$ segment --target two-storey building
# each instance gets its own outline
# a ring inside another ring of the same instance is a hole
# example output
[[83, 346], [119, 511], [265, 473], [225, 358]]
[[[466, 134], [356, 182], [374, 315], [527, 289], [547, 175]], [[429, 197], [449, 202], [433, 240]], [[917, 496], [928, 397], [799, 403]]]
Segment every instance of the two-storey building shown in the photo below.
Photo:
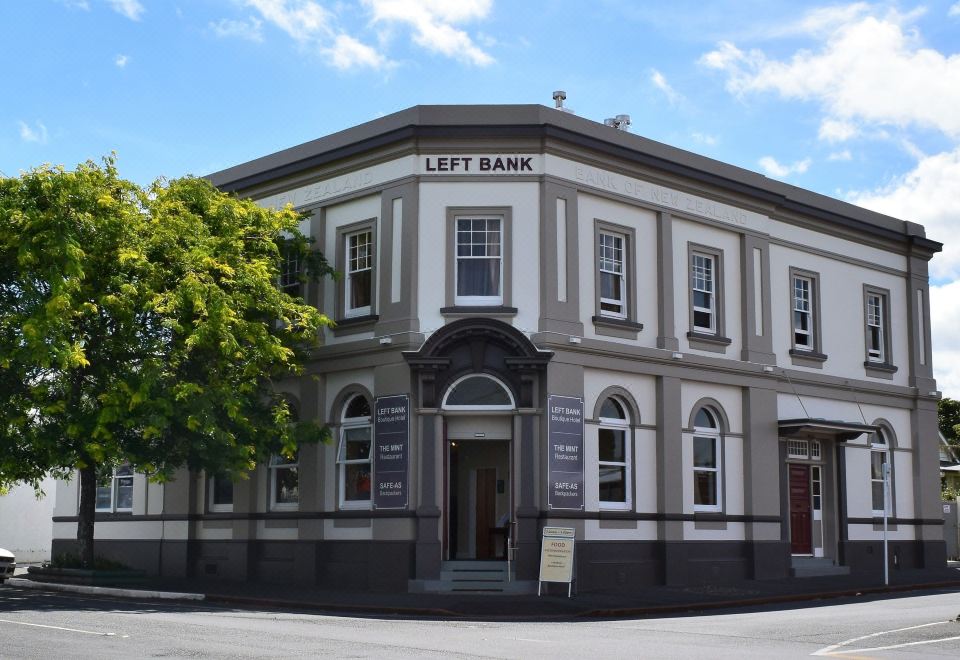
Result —
[[[302, 289], [290, 277], [284, 282], [336, 320], [302, 378], [281, 384], [302, 416], [321, 419], [334, 429], [333, 444], [303, 447], [294, 461], [278, 457], [238, 484], [187, 472], [165, 487], [122, 473], [101, 488], [98, 551], [155, 573], [301, 582], [384, 590], [439, 588], [451, 561], [509, 559], [517, 581], [536, 580], [543, 526], [575, 528], [577, 584], [580, 590], [630, 590], [645, 586], [787, 576], [799, 564], [881, 573], [885, 462], [891, 466], [889, 530], [892, 569], [942, 566], [944, 558], [939, 496], [936, 393], [931, 367], [928, 261], [940, 248], [917, 224], [879, 214], [555, 109], [534, 105], [501, 106], [418, 106], [209, 176], [218, 187], [270, 206], [290, 205], [309, 214], [302, 228], [344, 276]], [[75, 533], [76, 483], [58, 488], [54, 550], [68, 548]]]

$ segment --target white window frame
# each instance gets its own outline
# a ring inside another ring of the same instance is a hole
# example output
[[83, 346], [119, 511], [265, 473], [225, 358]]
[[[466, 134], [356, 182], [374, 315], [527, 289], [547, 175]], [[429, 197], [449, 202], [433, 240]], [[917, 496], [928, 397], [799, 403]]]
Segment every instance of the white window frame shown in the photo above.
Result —
[[[373, 425], [371, 416], [359, 417], [345, 417], [350, 405], [357, 397], [366, 399], [363, 394], [355, 394], [344, 402], [336, 460], [338, 472], [338, 501], [340, 509], [372, 509], [372, 496], [373, 475], [372, 455], [374, 450]], [[366, 500], [346, 500], [347, 465], [369, 465], [368, 473], [370, 481], [370, 497]], [[345, 447], [348, 430], [368, 428], [370, 436], [370, 447], [366, 459], [345, 459]], [[372, 403], [367, 401], [368, 405], [372, 408]]]
[[809, 456], [809, 441], [805, 439], [788, 439], [787, 443], [788, 451], [787, 453], [789, 458], [807, 459]]
[[886, 332], [885, 323], [885, 296], [878, 293], [868, 292], [866, 296], [866, 316], [865, 321], [867, 329], [867, 361], [882, 363], [886, 362], [885, 337]]
[[[700, 427], [694, 426], [691, 447], [691, 462], [693, 470], [693, 491], [692, 496], [695, 512], [722, 512], [722, 503], [723, 483], [722, 438], [719, 428]], [[715, 490], [714, 497], [716, 504], [696, 504], [696, 497], [697, 488], [696, 481], [696, 476], [698, 472], [715, 473]], [[714, 447], [715, 467], [696, 466], [696, 443], [698, 438], [711, 441]], [[707, 409], [715, 424], [720, 425], [717, 413], [712, 410]]]
[[[98, 481], [95, 494], [95, 511], [105, 513], [123, 513], [132, 512], [133, 508], [133, 498], [134, 476], [133, 471], [128, 462], [114, 468], [111, 472], [110, 476], [103, 480], [109, 479], [109, 486], [100, 486]], [[118, 507], [117, 504], [120, 487], [118, 481], [129, 481], [129, 486], [131, 495], [130, 500], [130, 507]], [[108, 487], [110, 490], [110, 507], [105, 507], [96, 506], [100, 490]], [[122, 470], [123, 474], [119, 474]]]
[[[883, 472], [882, 465], [889, 462], [891, 458], [890, 446], [886, 441], [885, 434], [881, 428], [875, 435], [871, 437], [870, 450], [870, 473], [871, 495], [871, 508], [872, 512], [875, 517], [883, 517], [885, 508], [885, 502], [881, 501], [881, 507], [878, 510], [874, 505], [873, 492], [875, 485], [879, 484], [881, 491], [881, 500], [883, 497]], [[874, 472], [874, 455], [881, 455], [881, 465], [878, 476]], [[892, 482], [893, 474], [891, 465], [891, 482], [890, 486], [892, 492]]]
[[234, 482], [231, 481], [231, 501], [228, 503], [219, 503], [215, 502], [215, 498], [216, 482], [221, 479], [227, 479], [224, 477], [218, 477], [212, 474], [207, 474], [207, 507], [209, 512], [233, 512]]
[[299, 278], [301, 267], [299, 255], [291, 249], [288, 248], [283, 251], [280, 270], [279, 283], [279, 288], [290, 295], [298, 297], [302, 295], [302, 283]]
[[[488, 374], [476, 373], [472, 373], [461, 377], [456, 380], [448, 387], [441, 404], [442, 409], [456, 411], [507, 411], [516, 409], [516, 402], [510, 389], [502, 381]], [[509, 400], [509, 404], [481, 405], [471, 405], [449, 404], [447, 402], [451, 393], [455, 390], [458, 385], [464, 381], [472, 378], [484, 378], [492, 381], [505, 391]]]
[[[716, 295], [717, 281], [717, 261], [714, 255], [693, 251], [691, 263], [690, 283], [691, 289], [693, 317], [690, 322], [694, 331], [706, 334], [717, 334], [717, 299]], [[709, 307], [696, 306], [696, 292], [709, 294]], [[696, 312], [709, 314], [710, 322], [709, 326], [701, 326], [696, 323]], [[704, 264], [709, 264], [709, 269], [698, 264], [698, 260], [703, 260]], [[703, 276], [698, 278], [698, 268], [703, 272]], [[698, 286], [698, 280], [702, 280], [703, 284]], [[710, 278], [705, 277], [708, 269]]]
[[[345, 267], [344, 284], [344, 317], [371, 315], [372, 311], [374, 288], [373, 284], [375, 260], [374, 232], [370, 226], [344, 235], [344, 263]], [[370, 271], [369, 294], [370, 304], [362, 307], [351, 307], [352, 294], [353, 290], [352, 281], [352, 275], [365, 271]], [[354, 260], [352, 252], [351, 240], [365, 234], [368, 236], [368, 249], [366, 257], [367, 265], [362, 268], [354, 268]]]
[[[599, 261], [597, 265], [601, 281], [599, 289], [601, 293], [599, 310], [600, 316], [619, 319], [625, 319], [629, 316], [628, 303], [629, 298], [627, 290], [628, 283], [626, 274], [629, 267], [627, 249], [628, 244], [626, 235], [601, 229], [598, 233], [598, 251]], [[602, 297], [603, 286], [602, 282], [604, 274], [620, 280], [620, 299]], [[605, 305], [618, 307], [619, 311], [604, 308]], [[605, 239], [609, 239], [613, 243], [605, 246]], [[619, 251], [619, 259], [616, 257]]]
[[[814, 300], [815, 290], [812, 278], [800, 275], [793, 275], [793, 312], [792, 316], [793, 324], [793, 344], [795, 349], [803, 351], [814, 351], [816, 346], [814, 319]], [[806, 317], [807, 330], [802, 329], [802, 324], [798, 322], [798, 316]], [[804, 344], [798, 341], [798, 335], [806, 338]]]
[[[454, 305], [477, 306], [498, 306], [503, 304], [504, 282], [504, 217], [500, 215], [477, 215], [455, 215], [453, 226], [454, 236], [454, 274]], [[490, 296], [470, 295], [459, 295], [459, 264], [461, 259], [494, 259], [498, 260], [499, 268], [498, 282], [500, 287], [497, 295]], [[484, 255], [459, 255], [460, 221], [475, 221], [473, 220], [497, 221], [499, 240], [499, 254], [495, 257]]]
[[[299, 509], [299, 451], [296, 456], [292, 459], [282, 455], [275, 455], [271, 456], [268, 467], [270, 475], [269, 479], [270, 497], [270, 511], [295, 511]], [[298, 486], [297, 501], [293, 502], [278, 502], [276, 498], [276, 494], [279, 472], [293, 469], [297, 472]]]
[[[624, 402], [616, 397], [607, 397], [614, 400], [624, 413], [625, 419], [599, 417], [597, 441], [598, 445], [598, 496], [599, 508], [607, 510], [631, 510], [632, 504], [632, 457], [633, 453], [632, 430], [629, 409]], [[612, 502], [599, 499], [599, 474], [604, 466], [615, 467], [624, 467], [624, 484], [625, 502]], [[624, 462], [604, 461], [599, 458], [599, 434], [602, 429], [623, 433], [623, 440]]]

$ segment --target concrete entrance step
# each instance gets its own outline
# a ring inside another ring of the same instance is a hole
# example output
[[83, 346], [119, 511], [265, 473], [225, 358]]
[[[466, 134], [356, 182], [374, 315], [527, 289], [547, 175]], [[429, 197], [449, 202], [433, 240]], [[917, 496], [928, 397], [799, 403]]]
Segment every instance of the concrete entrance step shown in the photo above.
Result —
[[793, 577], [801, 578], [806, 577], [815, 577], [845, 575], [851, 574], [848, 566], [837, 566], [832, 559], [820, 557], [811, 557], [793, 556], [791, 563], [791, 573]]
[[411, 591], [419, 591], [437, 593], [531, 593], [536, 591], [536, 582], [511, 580], [506, 562], [492, 561], [458, 560], [442, 562], [440, 580], [417, 581], [417, 584], [411, 584]]

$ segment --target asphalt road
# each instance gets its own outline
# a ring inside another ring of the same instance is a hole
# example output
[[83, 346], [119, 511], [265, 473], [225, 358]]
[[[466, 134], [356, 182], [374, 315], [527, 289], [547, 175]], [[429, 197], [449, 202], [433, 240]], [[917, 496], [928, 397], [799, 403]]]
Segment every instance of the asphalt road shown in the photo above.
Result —
[[668, 618], [526, 622], [416, 620], [393, 618], [363, 618], [112, 599], [20, 589], [8, 585], [0, 587], [0, 658], [231, 657], [312, 656], [346, 658], [538, 658], [639, 658], [787, 658], [820, 655], [854, 658], [960, 657], [960, 593], [934, 592], [866, 601], [835, 601], [786, 609], [764, 608]]

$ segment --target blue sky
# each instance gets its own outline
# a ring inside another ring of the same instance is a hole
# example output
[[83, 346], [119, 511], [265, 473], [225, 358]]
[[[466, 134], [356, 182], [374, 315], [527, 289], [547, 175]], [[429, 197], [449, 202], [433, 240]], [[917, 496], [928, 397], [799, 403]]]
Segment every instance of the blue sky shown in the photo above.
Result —
[[8, 176], [45, 162], [72, 165], [116, 150], [122, 174], [144, 184], [159, 176], [202, 175], [420, 103], [551, 103], [551, 91], [562, 88], [576, 114], [599, 121], [617, 114], [631, 114], [633, 132], [922, 224], [930, 237], [948, 244], [932, 265], [932, 308], [936, 373], [944, 393], [960, 399], [960, 247], [949, 241], [960, 217], [960, 1], [827, 4], [747, 0], [714, 3], [553, 0], [153, 0], [32, 0], [0, 3], [0, 57], [5, 64], [0, 117], [0, 171]]

